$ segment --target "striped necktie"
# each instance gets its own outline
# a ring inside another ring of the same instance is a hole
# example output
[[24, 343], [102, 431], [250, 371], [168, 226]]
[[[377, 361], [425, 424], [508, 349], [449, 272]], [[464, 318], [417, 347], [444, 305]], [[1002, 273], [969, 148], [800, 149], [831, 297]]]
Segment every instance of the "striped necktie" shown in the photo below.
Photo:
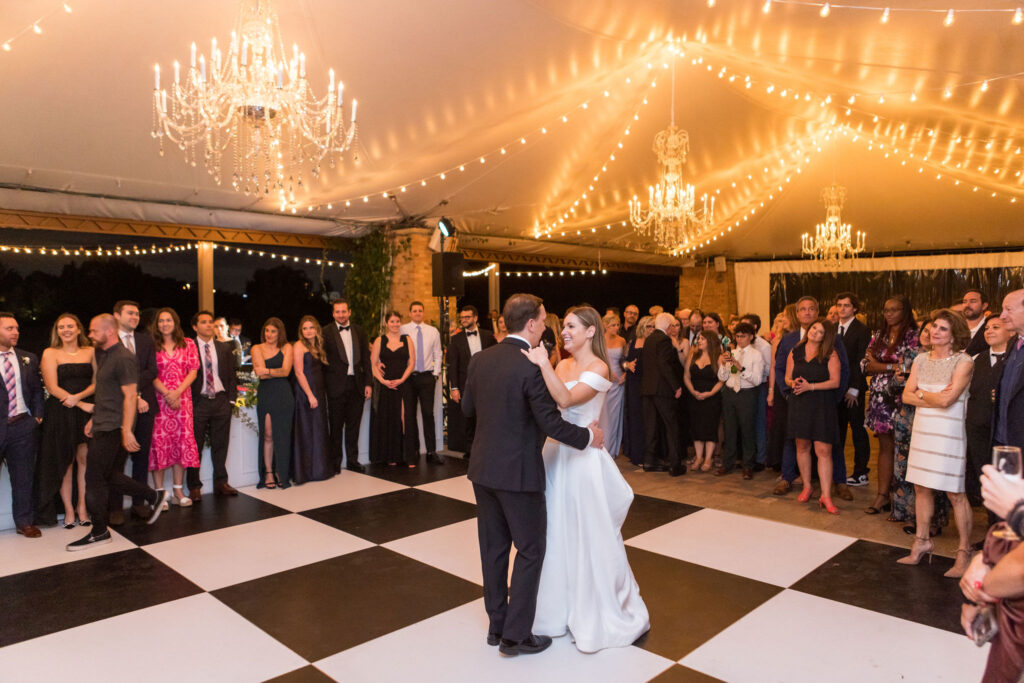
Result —
[[14, 367], [10, 361], [10, 357], [14, 352], [10, 351], [3, 354], [3, 376], [8, 398], [8, 409], [7, 414], [8, 418], [14, 417], [17, 413], [17, 385]]

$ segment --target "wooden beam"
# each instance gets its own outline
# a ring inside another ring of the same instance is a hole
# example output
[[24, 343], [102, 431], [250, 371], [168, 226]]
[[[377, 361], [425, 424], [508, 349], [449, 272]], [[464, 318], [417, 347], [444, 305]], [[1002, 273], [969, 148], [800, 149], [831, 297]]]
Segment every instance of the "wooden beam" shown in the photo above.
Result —
[[682, 273], [679, 267], [612, 261], [598, 261], [593, 259], [549, 256], [463, 248], [459, 250], [467, 260], [493, 262], [526, 267], [546, 268], [585, 269], [591, 270], [600, 268], [615, 271], [677, 277]]
[[60, 231], [180, 240], [191, 242], [203, 241], [266, 246], [311, 248], [316, 249], [330, 248], [333, 244], [329, 239], [319, 235], [314, 235], [173, 224], [125, 219], [102, 218], [0, 209], [0, 228]]

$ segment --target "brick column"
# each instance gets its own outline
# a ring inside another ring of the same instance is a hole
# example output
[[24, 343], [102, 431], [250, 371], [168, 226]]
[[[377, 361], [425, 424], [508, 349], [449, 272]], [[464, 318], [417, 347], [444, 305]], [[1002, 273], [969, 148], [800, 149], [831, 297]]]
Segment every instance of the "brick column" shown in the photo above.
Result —
[[[427, 228], [405, 228], [392, 233], [394, 240], [409, 240], [409, 247], [395, 256], [390, 299], [391, 307], [401, 313], [405, 322], [409, 320], [408, 311], [411, 301], [420, 301], [424, 304], [425, 320], [439, 327], [440, 315], [440, 299], [431, 296], [432, 286], [432, 252], [427, 245], [432, 231]], [[455, 298], [449, 298], [449, 314], [451, 319], [455, 320]]]
[[694, 267], [683, 268], [679, 280], [679, 306], [687, 308], [695, 308], [699, 306], [701, 310], [717, 312], [727, 324], [730, 313], [741, 315], [746, 311], [738, 311], [734, 264], [728, 261], [726, 273], [715, 272], [713, 261], [706, 265], [700, 262]]

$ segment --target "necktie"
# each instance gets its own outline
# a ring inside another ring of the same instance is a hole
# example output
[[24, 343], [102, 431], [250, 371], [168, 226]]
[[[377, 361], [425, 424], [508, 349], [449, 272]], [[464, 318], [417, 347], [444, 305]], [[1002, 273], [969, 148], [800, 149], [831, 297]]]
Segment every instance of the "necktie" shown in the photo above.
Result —
[[417, 325], [416, 344], [416, 372], [423, 372], [425, 363], [424, 362], [423, 337], [422, 330], [422, 326]]
[[475, 336], [479, 333], [475, 331], [467, 331], [466, 334], [468, 336]]
[[134, 355], [136, 352], [133, 334], [126, 334], [124, 337], [125, 347]]
[[844, 325], [840, 325], [839, 329], [839, 333], [840, 337], [844, 337], [845, 335], [846, 328]]
[[7, 414], [8, 418], [14, 417], [17, 412], [17, 390], [15, 372], [9, 357], [14, 352], [7, 352], [3, 354], [3, 375], [8, 397], [8, 409]]
[[204, 348], [204, 388], [203, 395], [207, 396], [211, 396], [215, 395], [214, 384], [214, 379], [212, 367], [211, 344], [207, 342], [203, 344]]

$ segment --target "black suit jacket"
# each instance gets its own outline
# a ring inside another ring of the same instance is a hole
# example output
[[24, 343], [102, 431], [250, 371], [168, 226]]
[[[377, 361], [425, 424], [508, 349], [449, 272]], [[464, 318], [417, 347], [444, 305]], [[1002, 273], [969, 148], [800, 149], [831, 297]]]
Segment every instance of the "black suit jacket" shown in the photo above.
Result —
[[462, 410], [465, 415], [478, 418], [468, 476], [472, 482], [493, 489], [521, 492], [539, 492], [545, 490], [545, 470], [541, 452], [547, 435], [574, 448], [584, 449], [590, 441], [590, 431], [563, 420], [556, 404], [548, 392], [539, 368], [531, 363], [524, 354], [528, 344], [520, 340], [507, 338], [502, 342], [480, 352], [470, 361], [466, 386], [461, 401]]
[[351, 324], [353, 359], [348, 358], [336, 323], [333, 319], [323, 326], [324, 348], [328, 363], [325, 369], [325, 381], [328, 396], [341, 396], [344, 392], [345, 380], [348, 374], [348, 369], [351, 361], [354, 376], [357, 386], [370, 387], [372, 379], [369, 346], [365, 332], [357, 325]]
[[[237, 377], [236, 372], [240, 364], [240, 360], [235, 352], [236, 344], [234, 340], [227, 342], [214, 339], [214, 347], [217, 357], [218, 374], [228, 399], [233, 402], [237, 399]], [[204, 361], [200, 339], [194, 338], [200, 362], [200, 367], [191, 386], [193, 396], [197, 396], [202, 392], [204, 381]]]
[[[1020, 366], [1016, 378], [1007, 378], [1011, 383], [1008, 391], [1004, 394], [1001, 389], [1002, 381], [996, 386], [996, 402], [994, 407], [993, 426], [993, 438], [997, 433], [1000, 404], [1004, 401], [1008, 402], [1007, 409], [1006, 439], [1004, 445], [1010, 445], [1024, 448], [1024, 366]], [[1008, 344], [1008, 352], [1004, 359], [1008, 362], [1013, 355], [1023, 353], [1024, 350], [1016, 350], [1017, 337], [1013, 337]]]
[[[468, 377], [468, 368], [472, 357], [470, 351], [467, 337], [464, 331], [460, 331], [450, 339], [447, 355], [447, 376], [450, 387], [464, 393]], [[496, 341], [492, 333], [478, 327], [482, 351], [495, 345]]]
[[[42, 418], [44, 409], [44, 396], [38, 358], [35, 354], [16, 348], [14, 349], [17, 359], [17, 366], [16, 371], [20, 372], [22, 396], [29, 413], [34, 418]], [[6, 416], [8, 409], [8, 396], [6, 391], [0, 391], [0, 415]], [[0, 444], [6, 439], [7, 425], [6, 419], [0, 419]]]
[[989, 347], [988, 343], [984, 340], [984, 324], [973, 336], [965, 351], [969, 355], [974, 356], [985, 351], [988, 351]]
[[859, 390], [858, 400], [864, 400], [867, 389], [867, 382], [866, 377], [861, 369], [861, 360], [865, 357], [871, 337], [871, 333], [866, 326], [856, 318], [853, 318], [842, 338], [842, 345], [845, 351], [849, 369], [849, 388]]
[[966, 424], [983, 428], [991, 428], [994, 415], [995, 400], [1005, 363], [1005, 355], [997, 360], [995, 365], [991, 365], [989, 352], [988, 348], [975, 359], [973, 375], [969, 387], [969, 395], [966, 407]]
[[150, 414], [155, 414], [158, 409], [156, 391], [153, 383], [158, 375], [158, 370], [156, 358], [156, 345], [153, 337], [150, 333], [135, 330], [133, 334], [135, 346], [135, 354], [138, 365], [138, 392], [148, 404]]
[[674, 366], [679, 366], [678, 355], [675, 348], [667, 334], [656, 328], [652, 333], [645, 338], [640, 358], [643, 369], [641, 381], [641, 394], [645, 396], [661, 396], [673, 398], [676, 392], [681, 386]]

